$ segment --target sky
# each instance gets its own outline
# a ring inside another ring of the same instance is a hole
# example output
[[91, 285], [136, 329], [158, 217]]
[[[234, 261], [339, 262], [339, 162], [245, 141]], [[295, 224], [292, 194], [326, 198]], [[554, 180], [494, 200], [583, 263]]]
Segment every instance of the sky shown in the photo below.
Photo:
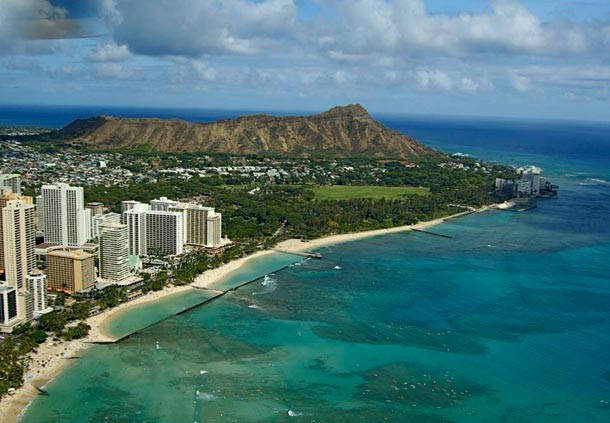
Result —
[[610, 121], [610, 1], [602, 0], [107, 0], [0, 0], [0, 105], [80, 105], [260, 110], [321, 111], [336, 105], [359, 103], [374, 113], [516, 117]]

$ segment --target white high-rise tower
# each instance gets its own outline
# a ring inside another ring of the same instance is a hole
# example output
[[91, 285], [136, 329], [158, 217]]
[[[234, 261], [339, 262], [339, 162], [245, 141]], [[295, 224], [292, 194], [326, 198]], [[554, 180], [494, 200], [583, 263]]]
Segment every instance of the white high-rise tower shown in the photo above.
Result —
[[99, 275], [101, 279], [107, 280], [115, 282], [119, 282], [130, 276], [129, 265], [129, 253], [128, 230], [127, 225], [118, 223], [106, 223], [100, 227], [99, 244]]
[[130, 202], [130, 207], [124, 211], [121, 216], [121, 223], [128, 225], [129, 249], [129, 254], [132, 255], [143, 256], [147, 255], [146, 244], [146, 214], [149, 209], [149, 205], [141, 203]]
[[42, 202], [41, 200], [42, 209], [43, 227], [45, 235], [45, 242], [57, 244], [64, 246], [80, 247], [87, 241], [89, 234], [88, 216], [85, 210], [84, 204], [83, 187], [72, 187], [67, 184], [60, 183], [53, 185], [43, 185], [41, 190]]
[[28, 204], [21, 200], [10, 200], [1, 211], [0, 218], [2, 222], [3, 233], [1, 242], [3, 243], [4, 263], [7, 283], [20, 291], [25, 289], [25, 283], [28, 273], [36, 268], [35, 255], [34, 251], [35, 247], [35, 209], [33, 205]]

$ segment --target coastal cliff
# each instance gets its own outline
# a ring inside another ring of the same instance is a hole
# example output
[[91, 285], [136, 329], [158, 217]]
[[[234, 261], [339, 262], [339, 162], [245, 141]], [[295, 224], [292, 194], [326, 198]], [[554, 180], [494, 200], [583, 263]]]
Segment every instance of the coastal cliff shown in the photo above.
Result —
[[163, 152], [190, 152], [244, 154], [268, 154], [299, 157], [316, 156], [350, 157], [355, 156], [367, 156], [379, 158], [397, 158], [408, 160], [442, 154], [372, 119], [368, 112], [361, 105], [349, 105], [342, 107], [336, 107], [320, 114], [302, 117], [280, 117], [265, 115], [253, 115], [209, 123], [192, 123], [175, 119], [168, 120], [153, 118], [139, 119], [102, 116], [77, 120], [53, 134], [54, 138], [85, 145], [97, 149], [141, 149]]

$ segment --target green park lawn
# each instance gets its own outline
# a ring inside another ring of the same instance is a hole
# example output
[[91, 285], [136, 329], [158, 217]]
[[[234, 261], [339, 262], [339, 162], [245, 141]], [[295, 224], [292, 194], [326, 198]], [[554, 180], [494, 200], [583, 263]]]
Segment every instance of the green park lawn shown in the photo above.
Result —
[[379, 199], [384, 198], [390, 200], [399, 199], [409, 195], [429, 195], [429, 189], [424, 187], [398, 187], [376, 186], [322, 186], [320, 187], [311, 187], [317, 200], [340, 200], [364, 198], [368, 198]]

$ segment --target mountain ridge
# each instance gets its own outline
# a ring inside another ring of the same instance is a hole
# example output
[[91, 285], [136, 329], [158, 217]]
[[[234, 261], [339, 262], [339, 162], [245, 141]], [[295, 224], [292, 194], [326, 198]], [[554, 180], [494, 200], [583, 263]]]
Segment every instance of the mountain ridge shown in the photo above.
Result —
[[327, 155], [338, 157], [369, 156], [376, 158], [397, 158], [409, 160], [443, 154], [416, 141], [412, 138], [392, 130], [373, 119], [359, 103], [345, 106], [336, 106], [322, 113], [309, 116], [274, 116], [263, 114], [247, 115], [232, 119], [225, 119], [207, 123], [192, 123], [177, 119], [143, 118], [123, 118], [103, 115], [85, 119], [78, 119], [52, 134], [54, 138], [87, 146], [94, 149], [133, 149], [145, 147], [161, 152], [186, 152], [248, 154], [270, 154], [301, 157]]

